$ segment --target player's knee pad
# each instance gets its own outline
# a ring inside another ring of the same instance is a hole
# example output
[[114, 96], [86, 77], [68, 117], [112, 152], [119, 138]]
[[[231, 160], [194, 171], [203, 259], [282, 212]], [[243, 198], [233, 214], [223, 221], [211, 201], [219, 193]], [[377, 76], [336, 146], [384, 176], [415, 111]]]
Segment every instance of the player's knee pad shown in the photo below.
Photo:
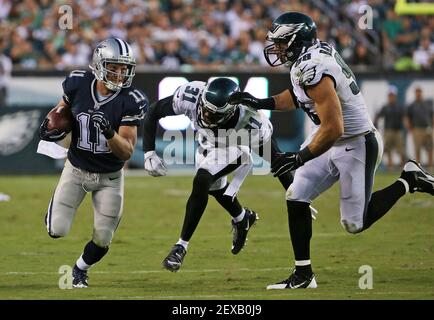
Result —
[[48, 233], [48, 234], [51, 238], [56, 239], [60, 238], [63, 236], [56, 235], [49, 232]]
[[92, 241], [99, 247], [108, 247], [111, 243], [114, 234], [114, 230], [106, 229], [94, 229], [94, 231]]
[[356, 234], [361, 232], [362, 230], [363, 232], [363, 224], [359, 223], [352, 222], [348, 220], [342, 219], [341, 222], [341, 224], [346, 231], [351, 234]]
[[52, 238], [57, 238], [64, 237], [68, 234], [69, 230], [69, 227], [63, 225], [59, 225], [53, 224], [48, 228], [48, 235]]

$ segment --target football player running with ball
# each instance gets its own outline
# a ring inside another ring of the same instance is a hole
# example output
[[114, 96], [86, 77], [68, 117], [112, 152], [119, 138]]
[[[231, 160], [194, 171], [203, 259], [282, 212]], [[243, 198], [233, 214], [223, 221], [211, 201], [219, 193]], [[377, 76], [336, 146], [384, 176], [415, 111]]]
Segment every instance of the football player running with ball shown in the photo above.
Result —
[[[73, 219], [79, 206], [88, 192], [92, 193], [94, 214], [93, 238], [85, 245], [83, 253], [76, 262], [73, 269], [73, 287], [83, 288], [88, 286], [88, 269], [106, 255], [121, 218], [124, 194], [124, 179], [123, 166], [133, 153], [137, 138], [137, 130], [149, 101], [143, 92], [131, 86], [135, 71], [136, 64], [130, 45], [119, 38], [110, 38], [99, 43], [94, 51], [91, 66], [92, 72], [77, 70], [73, 71], [67, 76], [62, 85], [64, 94], [57, 107], [70, 108], [73, 117], [71, 141], [66, 162], [58, 184], [51, 199], [45, 220], [49, 236], [53, 238], [59, 238], [67, 235], [71, 227]], [[49, 141], [56, 141], [63, 138], [65, 134], [55, 129], [50, 131], [46, 120], [40, 127], [40, 138]]]
[[281, 282], [270, 285], [266, 289], [317, 288], [317, 283], [311, 267], [310, 252], [310, 241], [312, 234], [312, 221], [308, 204], [339, 180], [340, 186], [340, 205], [341, 223], [347, 232], [354, 234], [365, 230], [387, 213], [398, 200], [407, 193], [421, 192], [434, 195], [434, 177], [413, 160], [407, 161], [398, 180], [384, 189], [372, 193], [375, 172], [383, 154], [383, 143], [368, 114], [366, 105], [353, 73], [331, 45], [317, 40], [317, 29], [313, 19], [297, 11], [281, 14], [273, 23], [266, 38], [273, 43], [264, 49], [265, 58], [271, 66], [284, 65], [290, 69], [290, 77], [289, 88], [280, 94], [264, 99], [258, 99], [247, 93], [236, 93], [230, 98], [230, 103], [242, 103], [257, 109], [265, 109], [264, 105], [268, 105], [270, 110], [289, 110], [301, 107], [314, 123], [314, 129], [302, 145], [299, 152], [287, 152], [280, 154], [272, 164], [272, 170], [276, 177], [295, 170], [294, 181], [286, 192], [289, 227], [295, 259], [295, 268], [288, 278]]
[[[167, 171], [165, 163], [155, 152], [155, 139], [158, 120], [163, 117], [183, 114], [189, 117], [194, 128], [198, 133], [198, 146], [195, 159], [196, 172], [191, 193], [187, 202], [183, 226], [179, 240], [173, 247], [168, 255], [163, 261], [163, 267], [171, 271], [178, 271], [186, 254], [189, 242], [196, 228], [207, 205], [209, 195], [213, 196], [217, 201], [232, 217], [233, 234], [232, 253], [237, 255], [243, 247], [249, 230], [258, 218], [257, 213], [241, 206], [236, 194], [244, 179], [252, 167], [251, 146], [236, 143], [227, 144], [227, 137], [232, 133], [243, 133], [250, 136], [250, 142], [258, 147], [268, 145], [271, 158], [279, 152], [277, 146], [271, 138], [272, 134], [272, 125], [264, 114], [242, 105], [228, 103], [228, 97], [239, 90], [238, 84], [227, 78], [217, 78], [208, 83], [200, 81], [193, 81], [179, 87], [172, 96], [160, 100], [150, 106], [144, 118], [144, 131], [143, 140], [145, 169], [151, 176], [165, 176]], [[282, 184], [287, 188], [292, 181], [292, 175], [288, 173], [279, 178]], [[230, 172], [235, 174], [232, 182], [228, 185], [227, 176]]]

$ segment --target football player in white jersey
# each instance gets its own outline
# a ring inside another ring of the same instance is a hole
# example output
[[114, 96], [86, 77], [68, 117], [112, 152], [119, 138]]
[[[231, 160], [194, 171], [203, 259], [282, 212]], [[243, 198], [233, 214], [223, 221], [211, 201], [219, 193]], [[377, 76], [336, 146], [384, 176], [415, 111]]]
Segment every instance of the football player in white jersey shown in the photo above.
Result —
[[372, 192], [375, 172], [382, 156], [383, 146], [381, 138], [368, 115], [366, 104], [356, 82], [355, 76], [333, 47], [327, 43], [317, 40], [316, 25], [310, 17], [298, 12], [287, 12], [275, 19], [267, 35], [267, 40], [273, 42], [263, 50], [266, 60], [271, 66], [284, 65], [290, 69], [290, 77], [289, 88], [281, 93], [265, 99], [258, 99], [248, 93], [242, 92], [232, 94], [229, 103], [242, 103], [257, 109], [284, 110], [302, 108], [314, 123], [314, 129], [302, 145], [300, 151], [282, 153], [272, 164], [272, 171], [276, 176], [295, 170], [294, 181], [286, 192], [289, 227], [295, 259], [295, 268], [287, 280], [270, 285], [266, 289], [317, 288], [316, 280], [311, 267], [310, 252], [310, 241], [312, 233], [312, 222], [308, 204], [339, 180], [340, 186], [340, 205], [341, 223], [347, 232], [354, 234], [364, 231], [390, 210], [397, 200], [407, 193], [422, 192], [434, 195], [434, 177], [423, 170], [419, 164], [412, 160], [406, 163], [398, 180], [383, 190]]
[[[250, 144], [263, 145], [270, 144], [270, 157], [277, 156], [279, 150], [271, 138], [272, 132], [272, 125], [268, 119], [263, 113], [239, 104], [228, 104], [227, 99], [233, 93], [239, 91], [238, 85], [233, 81], [227, 78], [217, 78], [208, 83], [200, 81], [193, 81], [179, 87], [172, 96], [160, 100], [152, 104], [147, 111], [144, 119], [143, 142], [145, 169], [151, 176], [165, 176], [167, 170], [163, 160], [155, 152], [155, 137], [158, 120], [163, 117], [184, 114], [190, 118], [193, 128], [198, 131], [198, 145], [195, 162], [197, 171], [193, 181], [193, 186], [191, 194], [187, 202], [183, 226], [179, 240], [173, 247], [169, 254], [163, 261], [163, 267], [171, 271], [178, 271], [186, 254], [189, 242], [207, 205], [209, 193], [213, 196], [232, 217], [233, 233], [232, 254], [238, 254], [245, 244], [247, 233], [259, 216], [253, 211], [242, 207], [239, 202], [236, 193], [252, 165], [250, 146], [236, 143], [227, 145], [226, 138], [232, 133], [242, 133], [250, 136]], [[286, 189], [293, 180], [290, 172], [279, 178]], [[234, 179], [228, 185], [227, 174], [234, 172]]]

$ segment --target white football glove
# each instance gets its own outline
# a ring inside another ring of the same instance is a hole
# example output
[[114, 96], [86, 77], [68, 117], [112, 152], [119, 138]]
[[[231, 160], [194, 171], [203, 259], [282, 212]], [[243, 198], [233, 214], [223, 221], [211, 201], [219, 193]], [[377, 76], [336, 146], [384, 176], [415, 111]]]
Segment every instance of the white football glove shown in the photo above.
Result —
[[144, 154], [144, 168], [146, 172], [150, 175], [156, 177], [161, 176], [165, 176], [167, 172], [166, 164], [164, 162], [156, 153], [155, 151], [149, 151]]

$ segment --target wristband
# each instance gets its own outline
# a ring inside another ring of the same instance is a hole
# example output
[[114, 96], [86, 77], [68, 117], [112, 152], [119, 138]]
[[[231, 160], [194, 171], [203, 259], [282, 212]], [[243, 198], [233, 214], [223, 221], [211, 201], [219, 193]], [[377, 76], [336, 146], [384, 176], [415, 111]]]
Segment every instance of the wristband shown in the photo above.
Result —
[[310, 148], [306, 147], [305, 148], [298, 152], [298, 156], [300, 160], [302, 163], [303, 164], [310, 160], [311, 160], [315, 157], [309, 149]]
[[275, 101], [273, 97], [269, 97], [264, 99], [259, 99], [259, 105], [260, 109], [273, 110], [275, 110]]

